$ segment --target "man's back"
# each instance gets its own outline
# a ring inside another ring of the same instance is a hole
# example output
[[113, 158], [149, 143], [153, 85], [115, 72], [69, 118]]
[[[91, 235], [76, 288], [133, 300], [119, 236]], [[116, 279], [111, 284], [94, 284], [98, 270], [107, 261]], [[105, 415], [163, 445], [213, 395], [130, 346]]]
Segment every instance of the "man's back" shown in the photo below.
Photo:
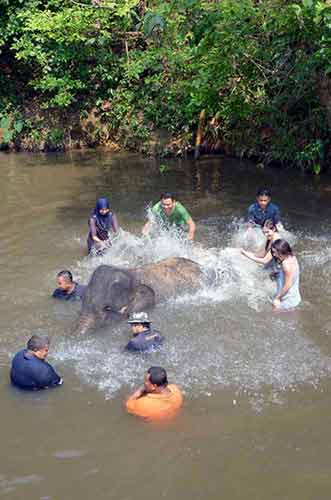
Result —
[[166, 419], [175, 416], [181, 408], [183, 401], [182, 393], [176, 384], [169, 384], [166, 391], [159, 393], [149, 393], [135, 400], [128, 400], [126, 404], [128, 412], [141, 417], [142, 417], [148, 420], [155, 420]]
[[61, 382], [61, 379], [49, 363], [39, 359], [32, 353], [25, 349], [18, 352], [15, 356], [12, 362], [11, 372], [10, 375], [12, 383], [16, 386], [28, 390], [36, 390], [52, 386], [57, 385]]

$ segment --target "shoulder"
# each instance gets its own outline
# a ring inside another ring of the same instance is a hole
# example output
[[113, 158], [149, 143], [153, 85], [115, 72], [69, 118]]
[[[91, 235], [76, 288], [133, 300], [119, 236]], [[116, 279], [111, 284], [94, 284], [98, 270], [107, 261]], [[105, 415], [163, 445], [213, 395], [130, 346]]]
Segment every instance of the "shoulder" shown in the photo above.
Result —
[[161, 202], [160, 201], [156, 203], [152, 206], [152, 211], [154, 212], [158, 212], [160, 210], [161, 206]]
[[276, 211], [279, 211], [279, 206], [276, 204], [272, 202], [270, 202], [269, 205], [270, 210], [278, 212]]
[[77, 297], [82, 298], [85, 292], [87, 286], [85, 285], [81, 285], [81, 284], [76, 282], [75, 287], [75, 288], [74, 292]]
[[295, 256], [292, 256], [285, 259], [282, 264], [284, 271], [289, 272], [293, 272], [296, 268], [299, 265]]
[[176, 201], [175, 209], [177, 212], [178, 213], [186, 217], [186, 218], [190, 218], [191, 216], [189, 212], [184, 206], [183, 204], [182, 204], [178, 201]]
[[126, 407], [129, 413], [131, 413], [141, 417], [148, 417], [150, 412], [150, 407], [151, 399], [148, 394], [136, 399], [130, 400], [130, 399], [126, 401]]
[[253, 203], [250, 205], [249, 204], [248, 211], [248, 212], [252, 212], [256, 210], [257, 206], [257, 203], [255, 202]]
[[177, 210], [182, 210], [187, 211], [187, 210], [183, 204], [181, 202], [177, 201], [176, 202], [175, 206]]
[[14, 355], [12, 362], [17, 362], [23, 360], [24, 360], [24, 354], [26, 351], [27, 350], [23, 349], [19, 351]]
[[61, 299], [65, 298], [64, 295], [64, 294], [63, 290], [62, 290], [58, 288], [54, 290], [52, 296], [54, 298]]
[[181, 405], [183, 401], [183, 397], [182, 392], [179, 387], [175, 384], [169, 384], [167, 388], [171, 391], [173, 398], [177, 400], [177, 404]]

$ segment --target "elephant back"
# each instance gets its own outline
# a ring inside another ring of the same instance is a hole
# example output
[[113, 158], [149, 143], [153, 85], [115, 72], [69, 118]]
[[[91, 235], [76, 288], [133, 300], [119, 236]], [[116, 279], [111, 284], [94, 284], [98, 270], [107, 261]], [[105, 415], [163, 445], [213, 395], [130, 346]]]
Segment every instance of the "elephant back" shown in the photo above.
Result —
[[199, 289], [202, 284], [204, 276], [199, 264], [189, 259], [178, 257], [173, 257], [154, 263], [145, 265], [131, 270], [137, 281], [150, 287], [154, 290], [157, 298], [160, 299], [175, 296], [181, 293], [189, 292], [193, 292]]

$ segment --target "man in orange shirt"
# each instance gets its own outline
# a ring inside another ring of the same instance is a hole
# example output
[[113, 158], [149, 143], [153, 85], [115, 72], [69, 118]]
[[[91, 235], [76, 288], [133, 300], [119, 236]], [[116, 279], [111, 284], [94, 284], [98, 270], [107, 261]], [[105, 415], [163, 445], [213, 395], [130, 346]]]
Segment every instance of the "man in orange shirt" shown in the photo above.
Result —
[[159, 367], [151, 367], [145, 375], [144, 386], [133, 393], [126, 402], [126, 407], [129, 413], [142, 417], [147, 420], [160, 420], [170, 418], [176, 415], [179, 411], [183, 402], [183, 398], [180, 389], [174, 384], [168, 384], [166, 369]]

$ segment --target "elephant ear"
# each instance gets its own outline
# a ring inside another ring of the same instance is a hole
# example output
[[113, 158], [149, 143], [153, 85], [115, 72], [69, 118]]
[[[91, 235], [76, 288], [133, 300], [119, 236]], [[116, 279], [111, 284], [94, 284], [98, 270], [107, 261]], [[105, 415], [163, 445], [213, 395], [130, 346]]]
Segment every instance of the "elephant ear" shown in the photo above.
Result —
[[139, 312], [144, 310], [149, 309], [155, 305], [155, 293], [152, 288], [146, 285], [141, 284], [136, 287], [134, 293], [133, 299], [130, 302], [128, 306], [127, 313], [130, 314], [133, 312]]
[[112, 299], [111, 304], [107, 306], [107, 310], [113, 312], [120, 312], [122, 308], [128, 306], [134, 297], [132, 291], [128, 288], [125, 287], [120, 283], [115, 282], [111, 287], [111, 295]]

